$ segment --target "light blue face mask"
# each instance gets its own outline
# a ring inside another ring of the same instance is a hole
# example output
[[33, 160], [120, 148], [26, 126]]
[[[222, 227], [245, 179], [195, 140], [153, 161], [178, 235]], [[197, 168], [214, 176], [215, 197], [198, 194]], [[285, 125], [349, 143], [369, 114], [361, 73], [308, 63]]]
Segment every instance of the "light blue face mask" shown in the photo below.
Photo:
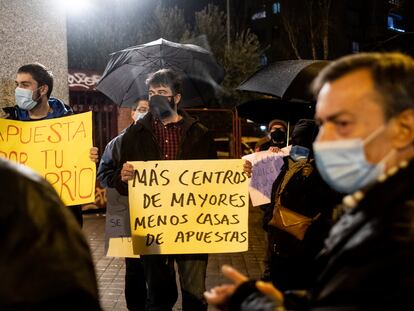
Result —
[[144, 116], [149, 112], [139, 112], [135, 114], [135, 121], [137, 121], [143, 118], [144, 118]]
[[367, 161], [365, 155], [364, 146], [381, 132], [385, 129], [381, 127], [364, 140], [360, 139], [351, 139], [334, 141], [318, 142], [314, 142], [313, 146], [316, 165], [321, 176], [330, 187], [339, 192], [350, 194], [376, 181], [380, 175], [384, 172], [386, 159], [393, 153], [393, 149], [380, 163], [372, 164]]
[[32, 99], [33, 95], [33, 91], [31, 90], [17, 87], [15, 90], [15, 97], [16, 105], [20, 108], [24, 110], [32, 110], [38, 103], [38, 102]]
[[300, 160], [307, 159], [309, 155], [310, 151], [308, 148], [299, 145], [295, 145], [293, 146], [292, 146], [289, 154], [292, 159], [296, 162]]

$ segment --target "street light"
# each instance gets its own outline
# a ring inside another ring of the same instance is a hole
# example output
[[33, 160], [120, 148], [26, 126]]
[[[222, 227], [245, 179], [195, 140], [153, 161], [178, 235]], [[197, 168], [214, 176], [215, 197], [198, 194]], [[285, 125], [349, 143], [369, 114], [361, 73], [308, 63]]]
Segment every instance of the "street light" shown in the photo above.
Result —
[[89, 9], [91, 5], [91, 3], [87, 0], [64, 0], [59, 2], [59, 4], [64, 11], [68, 14], [79, 14]]

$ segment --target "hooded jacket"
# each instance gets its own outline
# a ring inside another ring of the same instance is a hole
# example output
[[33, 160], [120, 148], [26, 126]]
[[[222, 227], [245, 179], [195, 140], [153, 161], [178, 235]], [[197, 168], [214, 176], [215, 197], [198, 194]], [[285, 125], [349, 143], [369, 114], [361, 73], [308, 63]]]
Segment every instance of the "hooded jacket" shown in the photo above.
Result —
[[[72, 115], [73, 113], [72, 109], [68, 106], [61, 100], [51, 97], [48, 101], [49, 105], [51, 109], [47, 116], [41, 119], [36, 119], [36, 121], [41, 120], [57, 118]], [[31, 121], [28, 111], [22, 109], [17, 106], [9, 107], [2, 108], [3, 112], [4, 112], [5, 118], [14, 120], [27, 121]], [[3, 115], [3, 113], [0, 114]]]

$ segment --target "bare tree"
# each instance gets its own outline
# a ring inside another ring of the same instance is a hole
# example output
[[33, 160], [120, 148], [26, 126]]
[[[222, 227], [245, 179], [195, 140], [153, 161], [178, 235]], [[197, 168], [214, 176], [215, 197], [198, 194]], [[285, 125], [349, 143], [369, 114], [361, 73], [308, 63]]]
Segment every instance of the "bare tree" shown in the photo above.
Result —
[[237, 102], [243, 102], [252, 97], [251, 95], [243, 94], [235, 90], [238, 85], [258, 69], [260, 61], [260, 52], [259, 54], [260, 45], [256, 35], [254, 35], [248, 28], [246, 30], [236, 34], [235, 38], [231, 43], [230, 48], [225, 48], [224, 65], [226, 71], [226, 75], [223, 84], [229, 93], [230, 96]]
[[179, 8], [176, 6], [169, 8], [164, 7], [160, 4], [158, 4], [154, 11], [153, 15], [149, 16], [143, 28], [141, 32], [145, 41], [150, 41], [155, 40], [159, 38], [163, 38], [167, 40], [177, 42], [181, 42], [184, 34], [188, 31], [189, 27], [185, 22], [184, 14], [184, 10]]
[[[315, 33], [314, 24], [313, 20], [314, 16], [313, 14], [308, 14], [309, 25], [310, 39], [311, 49], [312, 53], [312, 57], [313, 59], [317, 59], [317, 49], [315, 40]], [[314, 5], [314, 0], [311, 0], [307, 1], [305, 5], [306, 5], [308, 11], [311, 12]]]
[[330, 21], [329, 14], [331, 6], [332, 1], [330, 0], [319, 0], [319, 9], [321, 10], [321, 14], [322, 18], [321, 19], [322, 27], [322, 31], [323, 53], [323, 59], [328, 59], [329, 53], [329, 35]]
[[313, 59], [323, 58], [328, 60], [329, 54], [329, 35], [331, 24], [329, 13], [331, 9], [332, 0], [309, 0], [305, 1], [285, 0], [282, 5], [281, 18], [281, 23], [286, 33], [287, 41], [293, 52], [294, 56], [298, 59], [305, 58], [310, 55]]
[[132, 7], [127, 10], [114, 11], [110, 14], [102, 14], [111, 8], [104, 9], [94, 17], [94, 22], [90, 19], [77, 21], [77, 25], [71, 25], [72, 29], [71, 34], [68, 39], [69, 66], [73, 68], [103, 70], [109, 58], [110, 53], [121, 49], [155, 40], [161, 37], [174, 42], [193, 43], [203, 46], [212, 52], [225, 69], [226, 75], [223, 85], [227, 94], [242, 97], [234, 90], [240, 82], [255, 71], [259, 65], [259, 43], [257, 37], [247, 29], [235, 35], [229, 48], [227, 47], [225, 26], [226, 14], [216, 6], [209, 5], [194, 15], [195, 23], [193, 27], [185, 23], [184, 11], [177, 7], [166, 7], [157, 2], [155, 6], [144, 14], [140, 14], [141, 18], [136, 19], [137, 10]]
[[296, 26], [299, 26], [291, 22], [289, 18], [284, 15], [282, 15], [282, 23], [285, 29], [288, 36], [289, 43], [297, 59], [301, 59], [301, 57], [298, 46], [299, 31], [299, 27]]

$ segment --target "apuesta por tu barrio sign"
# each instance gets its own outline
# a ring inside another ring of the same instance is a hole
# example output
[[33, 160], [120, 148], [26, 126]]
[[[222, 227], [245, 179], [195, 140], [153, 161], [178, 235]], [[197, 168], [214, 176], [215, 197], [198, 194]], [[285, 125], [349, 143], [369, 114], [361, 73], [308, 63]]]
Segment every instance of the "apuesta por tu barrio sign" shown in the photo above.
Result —
[[94, 202], [95, 192], [96, 166], [89, 158], [89, 152], [92, 145], [92, 112], [87, 112], [70, 116], [48, 120], [28, 122], [0, 119], [0, 156], [31, 168], [50, 182], [66, 205], [73, 205]]
[[243, 172], [243, 160], [182, 160], [180, 161], [164, 161], [130, 162], [134, 167], [135, 171], [133, 180], [129, 181], [129, 202], [133, 250], [135, 254], [177, 254], [200, 253], [222, 253], [248, 251], [248, 179]]

